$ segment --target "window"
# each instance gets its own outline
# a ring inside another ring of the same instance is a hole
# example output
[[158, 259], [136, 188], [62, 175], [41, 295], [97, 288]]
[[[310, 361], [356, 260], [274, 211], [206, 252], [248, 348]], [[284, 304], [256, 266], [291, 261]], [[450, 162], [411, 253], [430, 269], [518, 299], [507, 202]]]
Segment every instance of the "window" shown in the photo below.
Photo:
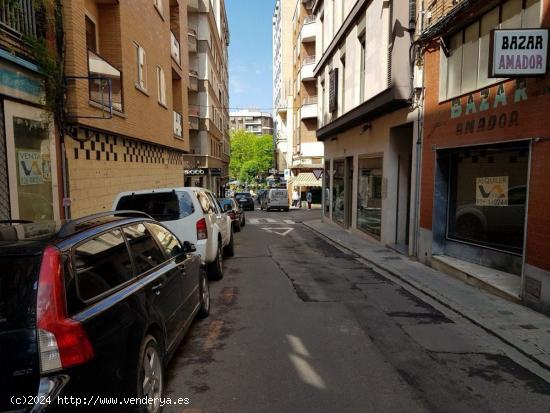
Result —
[[162, 247], [166, 253], [170, 257], [176, 257], [184, 251], [181, 244], [177, 237], [172, 233], [160, 225], [154, 224], [149, 223], [148, 226], [151, 231], [159, 242]]
[[449, 53], [441, 53], [440, 82], [440, 100], [446, 100], [484, 87], [503, 79], [488, 78], [488, 74], [490, 42], [490, 32], [496, 28], [535, 28], [540, 27], [540, 0], [509, 0], [484, 15], [477, 21], [460, 31], [443, 40]]
[[381, 233], [382, 190], [383, 174], [382, 176], [383, 157], [372, 158], [359, 158], [358, 177], [357, 210], [357, 228], [369, 233], [379, 238]]
[[447, 237], [452, 240], [457, 240], [476, 244], [514, 253], [521, 254], [523, 247], [529, 151], [528, 145], [507, 145], [455, 150], [448, 153], [450, 165], [449, 184], [449, 211]]
[[360, 78], [359, 87], [359, 103], [363, 102], [365, 98], [365, 87], [366, 65], [366, 37], [364, 33], [359, 39], [360, 45], [360, 68], [359, 74]]
[[163, 253], [144, 224], [136, 224], [124, 228], [124, 233], [129, 243], [137, 274], [140, 275], [162, 264], [165, 260]]
[[124, 284], [133, 278], [133, 270], [132, 265], [126, 244], [120, 230], [116, 230], [101, 235], [76, 247], [74, 253], [74, 267], [76, 275], [78, 296], [83, 300], [87, 301], [100, 296], [106, 292]]
[[215, 212], [215, 210], [206, 194], [202, 192], [198, 192], [197, 195], [199, 202], [204, 213]]
[[345, 192], [344, 188], [345, 178], [345, 160], [334, 160], [333, 163], [333, 175], [332, 198], [332, 214], [333, 220], [339, 222], [343, 224], [345, 216]]
[[166, 104], [166, 90], [165, 77], [163, 69], [161, 67], [157, 66], [157, 82], [158, 102], [163, 105], [165, 106]]
[[145, 90], [147, 89], [146, 60], [146, 52], [142, 47], [135, 43], [136, 48], [137, 70], [137, 75], [136, 84], [140, 89]]
[[86, 35], [86, 45], [88, 50], [92, 50], [93, 52], [97, 53], [97, 43], [96, 24], [87, 16], [85, 17]]

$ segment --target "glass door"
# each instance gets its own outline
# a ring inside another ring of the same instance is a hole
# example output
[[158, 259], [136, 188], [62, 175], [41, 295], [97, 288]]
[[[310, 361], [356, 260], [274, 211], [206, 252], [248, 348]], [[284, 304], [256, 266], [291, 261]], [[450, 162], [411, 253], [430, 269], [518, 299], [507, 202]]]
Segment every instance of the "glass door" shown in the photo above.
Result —
[[37, 108], [5, 100], [5, 118], [8, 171], [10, 187], [10, 203], [12, 219], [22, 219], [36, 221], [59, 219], [58, 194], [56, 171], [56, 154], [51, 123], [45, 111]]

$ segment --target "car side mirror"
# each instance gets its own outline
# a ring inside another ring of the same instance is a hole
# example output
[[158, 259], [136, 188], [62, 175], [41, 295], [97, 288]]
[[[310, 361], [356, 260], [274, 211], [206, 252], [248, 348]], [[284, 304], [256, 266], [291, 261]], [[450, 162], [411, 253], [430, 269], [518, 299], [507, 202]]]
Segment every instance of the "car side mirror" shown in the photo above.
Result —
[[196, 252], [196, 245], [188, 241], [184, 241], [183, 244], [183, 252], [186, 253]]
[[227, 204], [224, 204], [223, 209], [224, 212], [228, 212], [231, 211], [232, 207], [231, 209], [231, 205]]

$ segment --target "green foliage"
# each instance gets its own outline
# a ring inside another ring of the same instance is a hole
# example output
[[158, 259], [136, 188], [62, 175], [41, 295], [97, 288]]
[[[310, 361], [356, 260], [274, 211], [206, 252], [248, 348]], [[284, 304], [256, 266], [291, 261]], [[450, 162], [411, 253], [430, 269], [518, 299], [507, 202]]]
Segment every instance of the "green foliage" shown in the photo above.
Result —
[[273, 165], [273, 139], [271, 135], [256, 136], [255, 134], [240, 130], [231, 133], [231, 150], [230, 175], [242, 182], [251, 183], [263, 181], [269, 174], [269, 170]]

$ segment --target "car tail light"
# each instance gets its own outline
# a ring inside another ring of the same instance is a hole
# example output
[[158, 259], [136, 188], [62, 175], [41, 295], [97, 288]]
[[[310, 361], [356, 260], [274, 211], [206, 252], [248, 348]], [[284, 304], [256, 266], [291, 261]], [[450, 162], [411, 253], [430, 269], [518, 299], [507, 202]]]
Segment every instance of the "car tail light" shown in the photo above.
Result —
[[236, 219], [236, 215], [234, 211], [230, 211], [229, 214], [228, 214], [231, 219], [234, 220]]
[[208, 238], [208, 232], [205, 218], [203, 218], [196, 222], [197, 236], [197, 240], [203, 240]]
[[49, 372], [83, 364], [94, 357], [94, 351], [85, 331], [80, 323], [67, 317], [60, 250], [49, 245], [44, 252], [40, 270], [37, 295], [37, 322], [41, 372]]

